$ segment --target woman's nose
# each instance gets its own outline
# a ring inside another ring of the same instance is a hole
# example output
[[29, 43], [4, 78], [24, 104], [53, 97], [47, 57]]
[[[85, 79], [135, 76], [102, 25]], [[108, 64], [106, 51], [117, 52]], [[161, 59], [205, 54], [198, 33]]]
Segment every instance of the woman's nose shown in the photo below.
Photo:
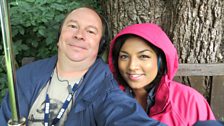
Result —
[[137, 70], [139, 65], [138, 66], [138, 61], [134, 60], [136, 59], [131, 59], [129, 63], [129, 67], [128, 65], [129, 70], [134, 71], [132, 70]]

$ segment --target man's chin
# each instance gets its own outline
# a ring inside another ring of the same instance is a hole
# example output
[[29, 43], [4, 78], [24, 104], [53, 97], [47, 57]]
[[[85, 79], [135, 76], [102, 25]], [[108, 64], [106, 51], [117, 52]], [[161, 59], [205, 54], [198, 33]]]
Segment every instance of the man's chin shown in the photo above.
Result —
[[76, 62], [81, 62], [85, 60], [85, 58], [71, 58], [71, 61]]
[[86, 62], [90, 62], [90, 63], [95, 61], [97, 56], [96, 54], [96, 56], [84, 55], [76, 55], [78, 54], [70, 56], [70, 58], [68, 58], [72, 61], [77, 62], [84, 62], [82, 63]]

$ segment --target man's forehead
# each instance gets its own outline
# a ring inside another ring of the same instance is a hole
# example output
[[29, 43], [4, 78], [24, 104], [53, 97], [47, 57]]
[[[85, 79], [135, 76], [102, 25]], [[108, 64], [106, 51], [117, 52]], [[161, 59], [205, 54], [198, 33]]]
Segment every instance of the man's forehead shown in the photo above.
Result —
[[73, 16], [77, 15], [82, 16], [88, 15], [88, 17], [96, 18], [96, 19], [101, 21], [100, 16], [93, 10], [89, 8], [79, 8], [74, 10], [67, 16], [69, 17], [75, 15]]
[[66, 17], [65, 22], [67, 22], [73, 20], [79, 20], [92, 21], [89, 23], [92, 23], [96, 25], [98, 21], [99, 25], [103, 26], [102, 25], [102, 22], [100, 17], [94, 10], [87, 8], [79, 8], [74, 10]]

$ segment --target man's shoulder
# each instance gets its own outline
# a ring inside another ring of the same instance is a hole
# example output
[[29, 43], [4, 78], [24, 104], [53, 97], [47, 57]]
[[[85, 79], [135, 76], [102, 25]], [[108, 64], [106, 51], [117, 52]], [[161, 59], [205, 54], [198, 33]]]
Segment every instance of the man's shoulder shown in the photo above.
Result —
[[53, 57], [38, 60], [31, 63], [25, 65], [18, 69], [17, 72], [22, 72], [30, 70], [46, 70], [52, 68], [50, 67], [55, 67], [52, 65], [54, 65], [57, 59], [57, 56], [51, 56]]
[[[96, 93], [91, 93], [91, 95], [96, 94], [94, 95], [100, 96], [104, 96], [106, 94], [110, 94], [111, 92], [115, 92], [120, 91], [120, 90], [117, 83], [112, 74], [108, 66], [102, 59], [98, 58], [97, 59], [93, 65], [88, 71], [85, 76], [84, 81], [85, 85], [85, 90], [88, 91], [94, 92]], [[89, 98], [90, 96], [90, 94], [86, 94], [88, 95]], [[92, 97], [94, 97], [93, 95]]]

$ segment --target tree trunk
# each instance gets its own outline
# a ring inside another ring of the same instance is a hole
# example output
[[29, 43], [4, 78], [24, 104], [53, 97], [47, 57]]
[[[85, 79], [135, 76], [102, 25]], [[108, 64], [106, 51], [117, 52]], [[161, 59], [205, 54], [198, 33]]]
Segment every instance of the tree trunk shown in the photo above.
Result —
[[181, 63], [210, 63], [223, 62], [224, 50], [224, 43], [223, 41], [224, 37], [222, 37], [224, 26], [222, 23], [224, 21], [224, 17], [223, 0], [195, 0], [189, 1], [175, 0], [171, 1], [167, 0], [108, 0], [105, 5], [107, 14], [110, 22], [113, 36], [121, 29], [125, 26], [136, 23], [151, 22], [159, 24], [165, 30], [176, 47], [177, 48]]
[[224, 37], [222, 36], [224, 27], [222, 23], [224, 20], [224, 11], [223, 7], [224, 2], [221, 0], [193, 0], [189, 1], [175, 0], [171, 1], [167, 0], [107, 0], [105, 5], [107, 15], [110, 22], [111, 27], [113, 36], [121, 29], [125, 26], [136, 23], [151, 22], [159, 24], [165, 30], [176, 47], [177, 48], [181, 63], [212, 63], [223, 62], [224, 50]]
[[[170, 38], [177, 49], [180, 63], [224, 63], [224, 34], [223, 36], [224, 28], [224, 0], [107, 0], [106, 2], [102, 0], [103, 6], [108, 19], [112, 32], [112, 37], [120, 30], [124, 27], [131, 24], [137, 23], [148, 22], [152, 22], [160, 25], [166, 32]], [[197, 79], [189, 77], [182, 77], [181, 82], [191, 86], [196, 89], [206, 97], [209, 103], [211, 98], [212, 77], [197, 77]]]

